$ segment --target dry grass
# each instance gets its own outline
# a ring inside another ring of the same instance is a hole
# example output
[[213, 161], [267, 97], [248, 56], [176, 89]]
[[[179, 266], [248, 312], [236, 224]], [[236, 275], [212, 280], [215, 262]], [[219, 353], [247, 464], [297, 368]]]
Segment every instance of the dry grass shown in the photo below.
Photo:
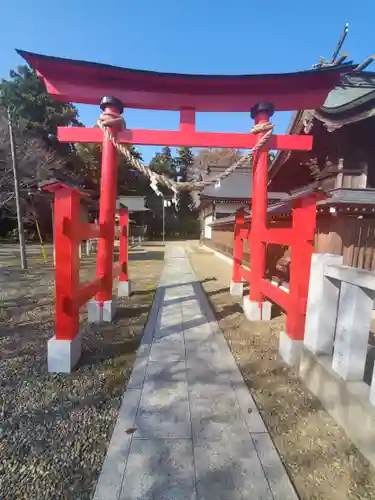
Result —
[[[54, 334], [54, 276], [53, 267], [35, 263], [25, 272], [9, 268], [0, 268], [0, 346], [1, 352], [0, 375], [0, 499], [50, 500], [51, 499], [82, 500], [91, 499], [117, 416], [121, 398], [134, 361], [137, 349], [163, 265], [164, 247], [157, 246], [131, 252], [130, 270], [134, 293], [131, 298], [119, 300], [117, 317], [114, 324], [99, 326], [88, 325], [82, 313], [81, 328], [83, 336], [83, 353], [77, 369], [70, 375], [48, 374], [46, 364], [47, 340]], [[94, 259], [84, 259], [81, 280], [87, 280], [94, 272]]]
[[203, 285], [214, 309], [221, 328], [247, 384], [259, 408], [270, 433], [301, 499], [306, 500], [318, 500], [375, 499], [375, 477], [374, 470], [321, 405], [319, 401], [305, 387], [298, 377], [297, 373], [280, 360], [277, 350], [278, 333], [283, 326], [284, 318], [280, 316], [265, 324], [247, 321], [243, 315], [240, 301], [230, 296], [228, 287], [231, 273], [230, 266], [211, 254], [196, 247], [191, 247], [190, 258], [198, 278], [203, 281]]

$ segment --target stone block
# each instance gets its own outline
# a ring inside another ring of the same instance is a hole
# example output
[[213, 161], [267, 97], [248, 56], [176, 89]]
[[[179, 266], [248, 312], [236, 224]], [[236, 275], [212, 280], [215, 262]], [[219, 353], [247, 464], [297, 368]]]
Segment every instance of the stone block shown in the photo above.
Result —
[[274, 500], [252, 440], [242, 438], [242, 434], [238, 437], [224, 434], [220, 440], [204, 439], [194, 440], [194, 452], [198, 499], [251, 499]]
[[[119, 500], [152, 500], [156, 499], [191, 500], [195, 500], [195, 482], [192, 449], [192, 444], [191, 440], [167, 439], [160, 440], [146, 439], [133, 439], [123, 481], [123, 485]], [[114, 494], [111, 498], [118, 498]]]
[[363, 288], [370, 290], [375, 291], [375, 273], [370, 271], [349, 266], [337, 265], [327, 265], [325, 268], [325, 275], [334, 279], [347, 282], [357, 286]]
[[193, 381], [192, 375], [188, 374], [188, 380], [189, 396], [192, 428], [194, 439], [198, 443], [201, 439], [218, 440], [226, 438], [240, 439], [247, 440], [249, 432], [228, 378], [226, 383], [218, 377], [212, 380], [206, 379], [203, 381]]
[[332, 367], [335, 372], [345, 380], [362, 381], [366, 362], [369, 333], [371, 326], [372, 310], [374, 297], [373, 292], [350, 283], [342, 282], [338, 309], [337, 314], [336, 333], [334, 347]]
[[266, 427], [255, 403], [250, 393], [248, 388], [242, 379], [242, 383], [233, 384], [233, 389], [243, 417], [246, 423], [248, 429], [250, 433], [266, 433], [267, 431]]
[[248, 320], [253, 321], [269, 321], [271, 318], [271, 311], [272, 305], [270, 301], [265, 301], [260, 303], [249, 300], [247, 295], [243, 300], [243, 308], [245, 316]]
[[118, 294], [116, 294], [120, 297], [129, 297], [131, 294], [131, 286], [130, 281], [120, 281], [118, 285]]
[[253, 441], [272, 492], [275, 499], [280, 500], [298, 500], [298, 497], [289, 479], [284, 467], [268, 433], [257, 433], [252, 435]]
[[303, 340], [297, 340], [290, 338], [286, 332], [281, 331], [279, 337], [279, 353], [283, 360], [288, 364], [292, 366], [299, 366], [303, 347]]
[[191, 439], [191, 426], [187, 386], [187, 382], [164, 382], [160, 380], [158, 382], [152, 381], [144, 382], [142, 394], [136, 419], [134, 426], [136, 430], [133, 435], [134, 438], [158, 438], [162, 439], [171, 438]]
[[317, 356], [304, 348], [300, 368], [300, 376], [306, 386], [320, 401], [333, 418], [343, 429], [352, 442], [375, 468], [375, 410], [369, 400], [370, 387], [365, 383], [357, 381], [353, 382], [344, 381], [332, 368], [332, 356], [324, 355]]
[[141, 395], [141, 390], [127, 390], [124, 394], [116, 423], [109, 445], [107, 453], [96, 488], [93, 500], [109, 500], [119, 498], [124, 473], [129, 453], [132, 438], [132, 434], [125, 431], [134, 428], [134, 424], [138, 408]]
[[55, 336], [48, 340], [47, 349], [48, 372], [53, 373], [70, 373], [81, 357], [81, 335], [79, 332], [73, 340], [66, 340], [56, 339]]
[[90, 323], [94, 323], [99, 324], [101, 321], [102, 313], [101, 308], [101, 304], [99, 301], [95, 300], [90, 300], [87, 305], [88, 318], [88, 322]]
[[112, 322], [116, 312], [116, 304], [113, 298], [112, 300], [104, 301], [103, 302], [95, 300], [90, 300], [88, 303], [88, 322], [91, 323], [96, 323], [96, 324]]
[[154, 387], [175, 382], [186, 382], [186, 361], [172, 361], [168, 359], [161, 362], [149, 362], [147, 368], [145, 376], [145, 381], [154, 385]]
[[114, 319], [116, 312], [116, 303], [114, 299], [106, 301], [103, 302], [102, 313], [101, 322], [106, 323], [110, 323]]
[[[370, 403], [375, 407], [375, 369], [373, 371], [371, 384], [370, 388], [369, 399]], [[375, 366], [373, 367], [375, 368]]]
[[316, 253], [312, 257], [307, 309], [304, 339], [304, 345], [312, 352], [316, 354], [332, 354], [335, 331], [337, 310], [340, 292], [340, 282], [327, 277], [323, 274], [326, 264], [342, 264], [342, 256], [332, 254]]
[[176, 362], [185, 360], [185, 349], [183, 333], [179, 331], [172, 331], [166, 335], [167, 336], [155, 338], [151, 348], [150, 355], [150, 361], [162, 361], [167, 359], [171, 362]]
[[230, 288], [230, 295], [233, 296], [243, 296], [243, 292], [244, 284], [242, 283], [238, 283], [231, 281]]
[[148, 360], [148, 356], [143, 356], [141, 355], [136, 358], [131, 375], [127, 384], [127, 390], [132, 389], [142, 389], [143, 387], [145, 377], [147, 368]]

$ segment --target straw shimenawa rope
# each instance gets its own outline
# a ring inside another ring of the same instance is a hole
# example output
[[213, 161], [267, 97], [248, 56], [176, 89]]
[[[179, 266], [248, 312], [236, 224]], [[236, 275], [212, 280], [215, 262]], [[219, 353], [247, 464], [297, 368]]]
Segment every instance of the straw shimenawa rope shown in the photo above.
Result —
[[99, 118], [97, 124], [101, 129], [106, 137], [110, 140], [119, 152], [138, 170], [149, 178], [154, 188], [157, 184], [164, 185], [175, 193], [182, 191], [200, 191], [209, 185], [219, 183], [240, 167], [248, 163], [252, 163], [254, 154], [265, 145], [272, 135], [273, 125], [269, 122], [254, 125], [250, 132], [255, 133], [265, 132], [248, 154], [219, 174], [214, 178], [199, 181], [177, 182], [163, 175], [153, 171], [139, 160], [133, 156], [125, 144], [120, 144], [109, 128], [112, 127], [124, 126], [123, 118], [105, 111]]

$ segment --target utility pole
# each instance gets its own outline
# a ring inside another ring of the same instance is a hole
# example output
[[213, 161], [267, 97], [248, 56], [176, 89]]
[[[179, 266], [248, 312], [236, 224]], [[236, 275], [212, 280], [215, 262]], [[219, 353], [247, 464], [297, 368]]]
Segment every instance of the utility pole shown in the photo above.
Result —
[[18, 227], [19, 241], [20, 250], [21, 268], [23, 269], [27, 269], [27, 263], [25, 242], [23, 222], [22, 217], [20, 203], [20, 192], [19, 179], [18, 175], [16, 153], [14, 137], [11, 114], [9, 108], [7, 108], [8, 120], [10, 142], [12, 162], [12, 166], [14, 179], [14, 189], [16, 205]]

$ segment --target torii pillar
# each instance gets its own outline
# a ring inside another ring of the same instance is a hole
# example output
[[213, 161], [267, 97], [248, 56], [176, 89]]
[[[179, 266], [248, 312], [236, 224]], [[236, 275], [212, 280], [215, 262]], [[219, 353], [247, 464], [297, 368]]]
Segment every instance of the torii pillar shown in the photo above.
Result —
[[[100, 199], [99, 224], [107, 237], [99, 239], [96, 272], [96, 278], [102, 278], [102, 288], [88, 304], [88, 321], [97, 323], [104, 322], [111, 322], [115, 314], [115, 301], [113, 297], [113, 263], [115, 231], [115, 218], [117, 191], [118, 163], [117, 150], [111, 141], [103, 133], [102, 148], [102, 159], [100, 193]], [[113, 97], [103, 97], [100, 104], [102, 111], [111, 115], [115, 118], [119, 118], [123, 111], [123, 105], [121, 101]], [[110, 132], [116, 137], [122, 129], [122, 125], [117, 125], [109, 128]], [[121, 284], [121, 277], [120, 275], [119, 295], [124, 296], [124, 289], [129, 290], [129, 286], [125, 287]]]
[[[251, 277], [248, 297], [244, 297], [243, 305], [245, 315], [250, 320], [271, 319], [271, 303], [266, 300], [264, 296], [258, 288], [259, 284], [264, 277], [266, 265], [266, 244], [263, 240], [262, 237], [267, 225], [268, 191], [267, 187], [268, 183], [268, 167], [269, 163], [268, 148], [266, 147], [256, 153], [253, 163], [253, 173], [252, 206], [251, 204], [252, 218], [250, 236], [250, 271]], [[269, 122], [274, 112], [274, 108], [272, 104], [268, 103], [260, 103], [252, 108], [251, 112], [251, 116], [255, 121], [256, 125]], [[265, 132], [260, 132], [259, 137], [263, 136]], [[294, 138], [298, 142], [298, 136]]]

